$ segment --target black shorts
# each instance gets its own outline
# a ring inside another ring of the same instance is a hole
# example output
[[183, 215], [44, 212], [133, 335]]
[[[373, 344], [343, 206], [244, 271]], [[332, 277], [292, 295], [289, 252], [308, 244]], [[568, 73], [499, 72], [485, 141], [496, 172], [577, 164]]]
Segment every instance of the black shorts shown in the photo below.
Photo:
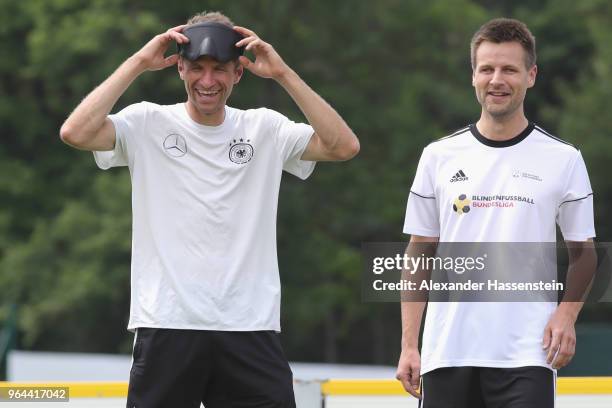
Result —
[[556, 374], [551, 370], [545, 367], [529, 366], [514, 368], [458, 367], [440, 368], [427, 373], [422, 376], [422, 398], [419, 405], [420, 408], [528, 408], [554, 408]]
[[208, 408], [254, 407], [267, 408], [295, 408], [291, 370], [283, 353], [277, 333], [270, 331], [240, 332], [139, 328], [135, 339], [127, 402], [127, 408], [199, 408], [201, 402]]

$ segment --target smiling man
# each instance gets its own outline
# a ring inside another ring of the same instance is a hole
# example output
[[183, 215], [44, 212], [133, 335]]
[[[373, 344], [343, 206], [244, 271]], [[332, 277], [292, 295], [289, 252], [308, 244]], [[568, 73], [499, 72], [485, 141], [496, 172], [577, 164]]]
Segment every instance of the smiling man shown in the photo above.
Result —
[[[77, 106], [60, 130], [62, 140], [76, 148], [94, 151], [95, 161], [101, 169], [128, 165], [132, 181], [133, 235], [131, 275], [131, 300], [129, 329], [136, 331], [127, 407], [199, 407], [202, 401], [207, 408], [246, 407], [295, 407], [291, 372], [279, 343], [280, 319], [280, 287], [276, 248], [276, 214], [282, 170], [305, 179], [312, 173], [316, 161], [338, 161], [351, 159], [359, 150], [359, 141], [341, 117], [286, 64], [271, 45], [246, 28], [236, 27], [227, 17], [218, 12], [197, 14], [185, 24], [158, 35], [132, 56]], [[298, 124], [269, 109], [238, 110], [225, 104], [242, 77], [245, 68], [257, 76], [274, 80], [288, 92], [310, 123]], [[137, 77], [145, 72], [177, 65], [186, 90], [187, 102], [164, 106], [143, 101], [110, 115], [117, 100]], [[179, 45], [179, 54], [164, 55], [173, 42]], [[242, 55], [244, 50], [253, 52], [254, 61]]]
[[[524, 23], [510, 19], [495, 19], [483, 25], [475, 34], [471, 42], [472, 84], [482, 109], [479, 121], [427, 146], [422, 154], [408, 200], [404, 229], [411, 237], [406, 253], [411, 254], [424, 245], [435, 246], [437, 242], [514, 242], [555, 243], [557, 223], [565, 240], [592, 251], [591, 244], [584, 244], [595, 236], [593, 217], [593, 196], [585, 165], [579, 150], [545, 131], [526, 118], [523, 105], [527, 90], [534, 86], [537, 74], [535, 40]], [[555, 396], [555, 370], [568, 364], [574, 354], [576, 337], [574, 327], [582, 303], [565, 297], [563, 302], [487, 302], [429, 302], [427, 309], [421, 352], [418, 348], [419, 332], [425, 301], [402, 302], [402, 347], [396, 375], [407, 391], [421, 399], [422, 407], [488, 407], [553, 408]]]

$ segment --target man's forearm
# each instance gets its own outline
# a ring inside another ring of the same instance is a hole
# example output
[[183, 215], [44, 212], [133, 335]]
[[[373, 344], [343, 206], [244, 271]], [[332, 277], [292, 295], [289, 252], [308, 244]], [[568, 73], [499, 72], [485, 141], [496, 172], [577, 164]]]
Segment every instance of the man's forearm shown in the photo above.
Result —
[[301, 110], [328, 151], [334, 152], [338, 155], [338, 159], [344, 160], [352, 158], [359, 149], [359, 142], [351, 129], [337, 112], [319, 95], [315, 92], [292, 70], [289, 67], [284, 74], [277, 78], [278, 82], [288, 93]]
[[590, 291], [597, 268], [597, 254], [592, 239], [583, 242], [567, 241], [569, 261], [566, 283], [566, 290], [562, 299], [558, 306], [558, 310], [565, 313], [576, 321], [579, 314]]
[[[418, 341], [423, 314], [428, 296], [428, 292], [423, 290], [402, 292], [401, 296], [402, 342], [402, 349], [418, 348]], [[408, 257], [413, 258], [425, 255], [431, 256], [436, 252], [438, 237], [422, 237], [413, 235], [406, 249], [405, 253]], [[414, 282], [420, 287], [420, 282], [430, 279], [431, 273], [430, 269], [420, 268], [413, 272], [406, 270], [402, 270], [402, 280], [408, 280]]]
[[129, 86], [144, 70], [143, 65], [140, 63], [138, 58], [133, 56], [128, 59], [109, 77], [100, 85], [91, 92], [75, 109], [64, 123], [60, 132], [62, 138], [72, 144], [76, 145], [86, 143], [89, 139], [93, 138], [104, 124], [107, 117], [120, 96], [124, 93]]
[[414, 302], [402, 302], [401, 307], [402, 333], [401, 345], [402, 349], [418, 348], [418, 341], [420, 330], [423, 313], [425, 306], [425, 302]]

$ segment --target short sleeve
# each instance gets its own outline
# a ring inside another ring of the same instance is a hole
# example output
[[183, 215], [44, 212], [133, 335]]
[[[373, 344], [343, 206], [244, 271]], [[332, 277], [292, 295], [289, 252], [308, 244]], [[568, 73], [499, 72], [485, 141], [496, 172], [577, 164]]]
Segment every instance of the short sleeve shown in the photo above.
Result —
[[584, 241], [595, 236], [593, 208], [593, 195], [585, 163], [580, 152], [578, 150], [573, 163], [570, 167], [566, 183], [558, 209], [557, 218], [557, 222], [565, 240], [574, 241]]
[[129, 106], [117, 113], [108, 116], [112, 123], [115, 129], [115, 145], [113, 150], [107, 151], [93, 151], [95, 161], [99, 168], [105, 170], [114, 167], [127, 166], [129, 163], [129, 157], [133, 154], [134, 146], [134, 142], [138, 140], [137, 133], [143, 131], [146, 114], [146, 103], [137, 103]]
[[439, 237], [440, 233], [439, 213], [435, 193], [435, 187], [433, 173], [434, 164], [432, 155], [430, 150], [426, 148], [421, 155], [414, 180], [408, 197], [403, 233], [428, 237]]
[[306, 124], [293, 122], [286, 117], [279, 113], [274, 111], [269, 111], [273, 116], [275, 123], [275, 133], [276, 141], [281, 157], [283, 164], [283, 170], [284, 170], [302, 179], [308, 178], [314, 169], [316, 162], [301, 160], [301, 157], [309, 143], [314, 131], [312, 127]]

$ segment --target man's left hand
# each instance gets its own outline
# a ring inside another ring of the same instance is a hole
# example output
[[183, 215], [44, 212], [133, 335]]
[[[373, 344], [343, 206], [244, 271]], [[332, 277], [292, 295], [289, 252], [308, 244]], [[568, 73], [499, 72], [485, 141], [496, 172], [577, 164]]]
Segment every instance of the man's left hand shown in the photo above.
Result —
[[546, 360], [554, 369], [559, 369], [569, 364], [575, 353], [576, 338], [575, 327], [576, 316], [570, 311], [558, 307], [551, 317], [544, 330], [543, 345], [543, 349], [548, 351]]
[[258, 37], [256, 33], [246, 28], [238, 26], [234, 26], [234, 30], [246, 37], [236, 43], [237, 47], [245, 46], [245, 51], [251, 51], [255, 57], [254, 62], [244, 56], [239, 57], [240, 63], [247, 69], [254, 74], [260, 77], [278, 80], [286, 73], [290, 70], [287, 65], [273, 47]]

